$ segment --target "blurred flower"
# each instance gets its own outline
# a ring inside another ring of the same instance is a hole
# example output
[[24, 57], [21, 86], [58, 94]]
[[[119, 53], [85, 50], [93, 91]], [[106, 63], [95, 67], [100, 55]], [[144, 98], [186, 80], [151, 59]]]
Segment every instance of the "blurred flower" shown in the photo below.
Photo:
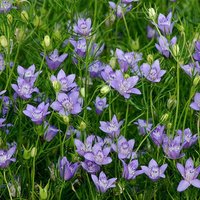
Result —
[[101, 98], [98, 96], [97, 95], [95, 102], [96, 113], [99, 114], [101, 114], [102, 113], [104, 109], [108, 107], [108, 104], [106, 104], [106, 97], [102, 98]]
[[14, 89], [18, 96], [19, 96], [23, 99], [30, 99], [32, 97], [32, 93], [35, 92], [37, 92], [38, 94], [39, 91], [37, 87], [34, 87], [34, 82], [28, 82], [23, 79], [19, 77], [18, 76], [17, 83], [18, 84], [11, 84], [12, 88]]
[[7, 119], [1, 118], [0, 119], [0, 128], [6, 126], [6, 124], [3, 124], [6, 120]]
[[142, 55], [141, 53], [129, 52], [124, 53], [122, 50], [118, 49], [116, 49], [116, 54], [120, 67], [122, 71], [122, 72], [126, 72], [127, 71], [129, 66], [132, 68], [134, 68], [141, 59], [142, 61]]
[[77, 87], [77, 84], [74, 82], [75, 78], [75, 74], [71, 74], [67, 76], [66, 76], [65, 72], [61, 69], [58, 73], [57, 75], [57, 79], [56, 76], [52, 75], [50, 79], [51, 79], [51, 81], [53, 84], [56, 83], [60, 85], [60, 90], [64, 92], [68, 92]]
[[132, 139], [128, 141], [124, 138], [126, 137], [120, 136], [117, 141], [117, 144], [112, 144], [112, 149], [116, 152], [118, 153], [118, 157], [120, 160], [125, 159], [132, 159], [135, 155], [134, 151], [133, 153], [133, 149], [135, 142], [135, 141], [136, 140]]
[[147, 79], [152, 82], [159, 82], [161, 81], [161, 77], [166, 73], [166, 70], [162, 70], [160, 69], [160, 65], [159, 60], [156, 60], [150, 67], [150, 65], [146, 63], [142, 64], [142, 66], [140, 68], [142, 72], [142, 73], [145, 77]]
[[79, 164], [77, 162], [73, 164], [68, 161], [66, 157], [62, 157], [64, 158], [60, 159], [59, 164], [59, 169], [61, 178], [63, 178], [65, 180], [70, 180], [72, 177], [73, 179], [73, 177], [77, 170], [79, 166]]
[[93, 62], [89, 65], [89, 69], [90, 75], [92, 78], [101, 77], [101, 72], [103, 71], [104, 67], [102, 62], [98, 60], [97, 60]]
[[94, 162], [87, 160], [83, 161], [85, 162], [81, 162], [81, 165], [83, 168], [85, 170], [89, 173], [93, 174], [99, 172], [100, 170], [100, 166], [98, 165]]
[[108, 134], [111, 138], [115, 138], [119, 136], [120, 132], [120, 128], [123, 123], [123, 121], [118, 122], [117, 117], [116, 119], [116, 115], [114, 115], [111, 121], [112, 122], [108, 122], [100, 121], [100, 126], [99, 128], [104, 132]]
[[19, 77], [28, 82], [30, 82], [34, 83], [38, 76], [42, 71], [39, 71], [35, 73], [35, 66], [34, 64], [32, 65], [27, 69], [23, 68], [22, 66], [18, 66], [17, 69], [17, 70]]
[[192, 134], [191, 130], [188, 128], [184, 130], [185, 131], [179, 130], [177, 132], [177, 134], [181, 136], [183, 145], [183, 148], [189, 148], [194, 144], [197, 142], [198, 138], [197, 134], [193, 135]]
[[163, 150], [167, 156], [168, 157], [171, 159], [178, 159], [184, 156], [186, 154], [181, 153], [181, 151], [183, 147], [182, 143], [182, 139], [180, 135], [176, 136], [175, 137], [174, 139], [170, 138], [169, 137], [165, 135], [163, 138], [163, 145], [162, 143]]
[[107, 156], [109, 155], [111, 148], [109, 147], [102, 147], [102, 143], [100, 142], [101, 143], [96, 143], [92, 148], [92, 152], [89, 152], [84, 154], [84, 158], [90, 161], [94, 162], [98, 165], [106, 165], [112, 162], [112, 158]]
[[[52, 52], [47, 56], [46, 57], [46, 61], [49, 68], [49, 69], [54, 70], [56, 70], [64, 61], [67, 57], [68, 55], [69, 54], [65, 53], [59, 56], [58, 51], [56, 48], [53, 52]], [[42, 56], [45, 54], [41, 53]]]
[[197, 178], [200, 172], [200, 166], [194, 168], [194, 163], [192, 159], [190, 158], [186, 161], [185, 166], [185, 168], [182, 164], [178, 163], [176, 164], [177, 168], [181, 175], [184, 179], [180, 181], [179, 186], [178, 184], [177, 191], [180, 192], [181, 192], [185, 190], [191, 185], [193, 185], [195, 187], [200, 188], [200, 180], [198, 179]]
[[163, 164], [160, 168], [157, 163], [154, 159], [150, 159], [152, 160], [150, 161], [148, 167], [146, 166], [141, 166], [141, 167], [143, 171], [148, 177], [154, 181], [158, 180], [160, 178], [165, 178], [165, 177], [164, 173], [168, 165], [169, 164]]
[[110, 188], [114, 188], [115, 186], [115, 184], [114, 184], [117, 179], [118, 178], [114, 178], [108, 179], [107, 178], [104, 172], [101, 172], [99, 176], [99, 178], [95, 175], [92, 174], [91, 177], [96, 187], [99, 192], [104, 193]]
[[90, 55], [96, 58], [97, 57], [102, 53], [105, 45], [104, 44], [101, 46], [100, 47], [97, 43], [93, 43], [90, 51]]
[[153, 124], [147, 121], [142, 119], [138, 119], [138, 121], [133, 123], [137, 125], [138, 125], [138, 129], [140, 134], [143, 135], [144, 135], [148, 132], [150, 132]]
[[101, 73], [101, 77], [102, 77], [104, 81], [110, 85], [113, 80], [115, 79], [116, 75], [115, 71], [114, 71], [110, 65], [106, 65], [104, 68], [104, 69]]
[[71, 92], [67, 94], [63, 93], [59, 93], [57, 97], [57, 100], [52, 103], [51, 106], [52, 109], [59, 112], [60, 115], [65, 115], [67, 116], [71, 114], [77, 114], [81, 112], [82, 110], [82, 100], [79, 96], [79, 92], [77, 91], [71, 91]]
[[122, 72], [119, 70], [117, 70], [115, 76], [114, 80], [111, 81], [111, 86], [116, 90], [123, 96], [125, 97], [123, 98], [129, 99], [131, 94], [135, 94], [140, 95], [141, 93], [139, 89], [133, 87], [137, 84], [137, 83], [139, 79], [139, 77], [137, 76], [133, 76], [125, 79]]
[[77, 25], [76, 23], [74, 26], [74, 32], [80, 35], [84, 36], [88, 36], [91, 32], [92, 28], [91, 27], [91, 19], [89, 18], [85, 19], [82, 18], [78, 19]]
[[48, 112], [49, 104], [48, 102], [45, 106], [45, 103], [43, 102], [39, 104], [38, 107], [35, 107], [29, 104], [27, 105], [26, 110], [23, 111], [23, 113], [27, 116], [36, 124], [37, 124], [37, 125], [42, 123], [45, 118], [50, 112]]
[[163, 14], [159, 14], [158, 19], [158, 27], [162, 32], [163, 34], [168, 35], [172, 33], [172, 28], [173, 30], [174, 23], [171, 22], [172, 16], [172, 12], [170, 12], [167, 16], [166, 18]]
[[12, 158], [13, 155], [16, 151], [16, 144], [15, 144], [8, 150], [4, 150], [0, 149], [0, 168], [4, 168], [8, 167], [8, 166], [11, 162], [15, 162], [16, 160], [16, 158]]
[[67, 137], [71, 137], [69, 136], [74, 135], [77, 137], [75, 138], [80, 138], [81, 136], [81, 132], [73, 127], [74, 126], [69, 126], [65, 134], [66, 134]]
[[[73, 45], [75, 53], [76, 54], [81, 57], [85, 57], [87, 49], [87, 45], [86, 40], [85, 38], [79, 38], [78, 41], [77, 41], [72, 38], [71, 39], [70, 37], [69, 42]], [[76, 55], [75, 56], [76, 58]]]
[[165, 127], [160, 125], [158, 125], [150, 134], [150, 136], [153, 142], [158, 146], [162, 145], [164, 135], [164, 131]]
[[160, 36], [158, 39], [159, 44], [156, 43], [155, 45], [158, 51], [167, 58], [169, 58], [170, 54], [170, 48], [174, 49], [173, 48], [176, 43], [177, 39], [178, 38], [174, 37], [172, 38], [170, 42], [168, 42], [167, 38], [163, 37], [165, 36]]
[[5, 69], [5, 65], [4, 58], [3, 54], [0, 54], [0, 72], [4, 70]]
[[147, 29], [147, 38], [152, 39], [157, 37], [158, 35], [157, 31], [150, 26], [148, 24]]
[[142, 171], [144, 170], [137, 170], [139, 163], [138, 165], [138, 160], [133, 160], [128, 163], [130, 164], [126, 164], [122, 159], [123, 167], [123, 175], [122, 175], [125, 179], [129, 180], [131, 179], [135, 179], [136, 177], [137, 176], [145, 172]]
[[122, 3], [117, 4], [113, 3], [115, 2], [109, 1], [109, 6], [114, 10], [116, 15], [118, 18], [122, 18], [123, 16], [124, 15], [132, 9], [132, 5], [131, 4], [127, 5]]
[[191, 77], [193, 77], [198, 74], [200, 74], [200, 67], [199, 62], [195, 61], [197, 62], [190, 63], [186, 65], [181, 65], [181, 67], [185, 72], [187, 74]]
[[190, 106], [193, 110], [200, 111], [200, 93], [196, 92], [195, 96], [194, 97], [194, 102], [191, 103]]
[[13, 5], [12, 6], [13, 1], [11, 0], [4, 0], [0, 1], [0, 13], [6, 13], [10, 11], [12, 9]]
[[196, 61], [200, 61], [200, 41], [196, 41], [195, 44], [195, 54], [194, 52], [193, 57]]
[[59, 131], [59, 129], [58, 129], [54, 126], [49, 125], [46, 121], [45, 123], [44, 130], [45, 128], [44, 136], [44, 140], [45, 140], [49, 142], [54, 138]]

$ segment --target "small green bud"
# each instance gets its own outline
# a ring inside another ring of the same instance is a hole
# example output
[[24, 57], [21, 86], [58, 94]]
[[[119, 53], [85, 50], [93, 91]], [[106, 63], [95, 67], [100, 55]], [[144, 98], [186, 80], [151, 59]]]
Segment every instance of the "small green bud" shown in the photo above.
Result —
[[31, 155], [31, 151], [32, 147], [29, 149], [27, 150], [23, 145], [23, 158], [26, 160], [30, 159]]
[[45, 35], [44, 40], [44, 46], [48, 48], [51, 44], [51, 40], [49, 35]]
[[29, 19], [28, 13], [24, 10], [21, 12], [21, 17], [24, 22], [27, 22]]
[[175, 57], [177, 57], [179, 54], [179, 49], [180, 51], [179, 46], [180, 45], [176, 44], [172, 46], [172, 52]]
[[130, 77], [130, 75], [126, 73], [124, 76], [125, 80], [126, 79]]
[[82, 132], [83, 131], [85, 130], [87, 126], [85, 122], [83, 121], [82, 120], [79, 126], [79, 128]]
[[61, 87], [60, 81], [59, 83], [56, 79], [55, 81], [52, 82], [53, 87], [56, 93], [58, 93], [60, 91]]
[[105, 95], [106, 94], [109, 92], [110, 92], [111, 88], [107, 85], [104, 85], [100, 90], [101, 94]]
[[172, 123], [168, 123], [167, 125], [167, 129], [170, 130], [172, 127]]
[[135, 51], [139, 50], [140, 46], [139, 42], [139, 38], [135, 39], [137, 40], [132, 40], [131, 46], [134, 51]]
[[109, 62], [110, 66], [114, 69], [116, 65], [116, 57], [112, 57]]
[[111, 14], [108, 16], [107, 17], [105, 21], [105, 25], [108, 27], [112, 26], [115, 21], [116, 17], [116, 15], [115, 14]]
[[195, 88], [198, 84], [200, 80], [200, 76], [198, 75], [196, 75], [193, 81], [193, 85]]
[[40, 185], [39, 188], [39, 195], [41, 200], [46, 200], [48, 196], [48, 192], [49, 182], [49, 180], [47, 184], [43, 189]]
[[8, 24], [12, 24], [13, 20], [13, 18], [11, 14], [8, 14], [7, 16], [7, 20]]
[[80, 89], [80, 93], [83, 98], [85, 97], [85, 88], [84, 87]]
[[156, 20], [157, 16], [156, 12], [154, 8], [149, 8], [148, 10], [148, 14], [149, 18], [153, 20], [153, 21]]
[[4, 35], [3, 34], [0, 38], [0, 43], [2, 47], [7, 48], [8, 46], [8, 41]]
[[34, 19], [33, 20], [33, 25], [36, 27], [40, 27], [42, 25], [42, 21], [40, 17], [36, 15]]
[[167, 102], [167, 108], [170, 109], [176, 106], [177, 100], [176, 99], [176, 95], [175, 97], [174, 95], [170, 97]]
[[62, 117], [65, 124], [69, 125], [70, 119], [68, 116], [63, 115]]
[[169, 116], [169, 114], [167, 113], [165, 114], [161, 117], [161, 121], [163, 122], [168, 120]]
[[154, 59], [153, 55], [152, 54], [148, 54], [147, 57], [147, 61], [149, 64], [153, 63]]
[[19, 42], [20, 41], [22, 41], [25, 37], [25, 33], [23, 29], [21, 28], [16, 28], [15, 33], [16, 40]]
[[31, 151], [31, 157], [35, 157], [37, 154], [37, 148], [35, 147], [33, 147]]

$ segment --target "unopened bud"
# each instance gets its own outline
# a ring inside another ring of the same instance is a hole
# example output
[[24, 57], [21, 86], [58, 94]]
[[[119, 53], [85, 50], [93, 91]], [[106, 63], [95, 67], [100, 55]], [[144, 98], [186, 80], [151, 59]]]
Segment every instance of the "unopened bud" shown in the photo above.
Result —
[[16, 28], [15, 33], [16, 39], [18, 42], [23, 40], [25, 36], [25, 33], [23, 29], [21, 28]]
[[67, 116], [63, 115], [62, 117], [65, 124], [66, 123], [68, 125], [70, 121], [70, 118]]
[[139, 50], [140, 46], [138, 37], [136, 40], [132, 40], [131, 46], [134, 51], [135, 51]]
[[11, 14], [8, 14], [7, 16], [7, 20], [8, 24], [12, 24], [13, 20], [13, 18]]
[[172, 47], [172, 52], [175, 57], [179, 55], [179, 49], [180, 51], [179, 46], [178, 44], [174, 44]]
[[83, 121], [81, 121], [79, 128], [81, 131], [84, 131], [86, 128], [87, 127], [85, 122]]
[[126, 79], [130, 77], [130, 75], [126, 73], [124, 76], [125, 80]]
[[162, 122], [167, 121], [168, 117], [169, 119], [169, 114], [165, 113], [167, 114], [164, 114], [161, 118], [161, 120]]
[[27, 150], [23, 145], [23, 158], [26, 160], [30, 159], [31, 155], [31, 148]]
[[33, 147], [31, 151], [31, 157], [35, 157], [37, 154], [37, 148], [35, 147]]
[[81, 88], [80, 91], [81, 96], [84, 98], [85, 96], [85, 88]]
[[100, 92], [102, 92], [100, 93], [104, 95], [108, 93], [111, 89], [108, 85], [104, 85], [101, 89]]
[[7, 48], [8, 46], [8, 41], [4, 35], [3, 34], [0, 38], [0, 43], [2, 47]]
[[51, 40], [49, 35], [45, 35], [44, 39], [44, 43], [45, 47], [49, 47], [51, 43]]
[[60, 91], [61, 87], [60, 81], [59, 83], [56, 79], [55, 81], [52, 81], [52, 84], [55, 91], [57, 93]]
[[29, 18], [28, 13], [27, 12], [23, 10], [21, 13], [21, 17], [24, 22], [27, 22]]
[[48, 194], [49, 180], [47, 184], [43, 189], [40, 185], [39, 188], [39, 195], [41, 200], [43, 200], [47, 199], [48, 195]]
[[109, 62], [110, 66], [114, 69], [116, 65], [116, 57], [112, 57]]
[[174, 95], [170, 97], [167, 102], [167, 108], [170, 109], [176, 106], [176, 101], [177, 103], [176, 96], [175, 97]]
[[172, 127], [172, 123], [168, 123], [167, 126], [167, 130], [170, 130]]
[[157, 16], [156, 12], [154, 8], [149, 8], [148, 10], [148, 14], [150, 19], [155, 20]]
[[115, 22], [116, 16], [115, 14], [111, 14], [110, 16], [106, 18], [105, 25], [108, 27], [113, 26], [111, 25]]
[[154, 60], [154, 58], [152, 54], [148, 54], [147, 57], [147, 61], [150, 65]]
[[42, 25], [42, 21], [40, 17], [36, 15], [33, 21], [34, 26], [36, 27], [40, 27]]
[[198, 75], [196, 75], [193, 81], [193, 85], [195, 88], [198, 84], [200, 80], [200, 76]]

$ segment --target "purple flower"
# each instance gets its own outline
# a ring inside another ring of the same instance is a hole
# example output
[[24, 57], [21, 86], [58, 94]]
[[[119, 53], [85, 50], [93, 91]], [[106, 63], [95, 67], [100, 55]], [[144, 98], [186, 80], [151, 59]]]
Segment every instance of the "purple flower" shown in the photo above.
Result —
[[116, 74], [115, 71], [113, 71], [112, 67], [108, 65], [107, 64], [104, 68], [104, 69], [101, 73], [101, 77], [102, 77], [104, 81], [110, 85], [112, 81], [116, 78]]
[[0, 90], [0, 96], [6, 93], [6, 90], [2, 90], [1, 92]]
[[186, 64], [188, 65], [181, 65], [181, 67], [185, 72], [186, 73], [192, 78], [193, 77], [198, 74], [200, 74], [200, 66], [198, 62], [196, 61], [197, 62]]
[[52, 109], [59, 112], [60, 115], [65, 115], [67, 116], [71, 114], [77, 114], [81, 112], [82, 110], [82, 100], [79, 96], [79, 92], [77, 91], [73, 91], [67, 94], [63, 93], [59, 93], [57, 97], [57, 100], [52, 103], [51, 106]]
[[117, 141], [117, 144], [112, 144], [112, 149], [116, 152], [118, 153], [118, 157], [120, 160], [128, 158], [128, 159], [132, 159], [135, 155], [134, 151], [133, 153], [133, 149], [135, 142], [135, 141], [136, 140], [132, 139], [128, 141], [122, 136], [120, 136]]
[[102, 72], [104, 68], [103, 63], [97, 60], [93, 62], [89, 65], [89, 68], [90, 76], [94, 78], [97, 77], [101, 77], [101, 72]]
[[200, 188], [200, 180], [198, 179], [197, 178], [200, 172], [200, 166], [195, 168], [194, 167], [194, 163], [192, 159], [190, 158], [186, 161], [185, 166], [185, 168], [182, 164], [178, 163], [177, 164], [177, 168], [181, 175], [184, 179], [185, 180], [181, 180], [177, 188], [177, 191], [180, 192], [184, 191], [185, 190], [191, 185], [193, 185], [195, 187]]
[[72, 38], [69, 39], [69, 40], [72, 45], [73, 45], [75, 53], [76, 54], [81, 57], [85, 57], [87, 49], [87, 45], [86, 40], [85, 38], [81, 38], [77, 41]]
[[0, 128], [4, 127], [5, 125], [6, 127], [6, 124], [2, 124], [7, 120], [3, 118], [0, 118]]
[[68, 92], [72, 90], [72, 89], [77, 87], [77, 84], [74, 82], [75, 78], [75, 74], [71, 74], [67, 76], [66, 76], [65, 72], [61, 69], [58, 73], [57, 78], [53, 75], [51, 77], [51, 81], [52, 83], [56, 82], [56, 83], [58, 82], [59, 83], [61, 88], [59, 89], [64, 92]]
[[[46, 61], [49, 68], [49, 69], [54, 70], [55, 70], [63, 63], [66, 58], [67, 58], [68, 54], [65, 53], [59, 56], [58, 51], [56, 48], [53, 52], [52, 52], [47, 56], [46, 57]], [[42, 54], [43, 56], [43, 53]]]
[[170, 48], [171, 48], [176, 44], [177, 38], [175, 37], [172, 38], [170, 42], [168, 42], [167, 38], [163, 37], [165, 36], [160, 36], [158, 39], [158, 43], [160, 44], [155, 44], [156, 47], [159, 52], [167, 58], [169, 58], [170, 54]]
[[165, 127], [160, 125], [158, 125], [150, 134], [150, 136], [153, 142], [158, 146], [162, 145], [164, 135], [164, 131]]
[[39, 71], [35, 73], [35, 66], [34, 64], [32, 65], [27, 69], [23, 68], [22, 66], [18, 66], [17, 71], [19, 75], [19, 77], [25, 80], [25, 81], [34, 83], [36, 79], [41, 72], [42, 71]]
[[192, 134], [191, 130], [188, 128], [184, 130], [185, 131], [179, 130], [177, 132], [177, 134], [181, 136], [183, 143], [183, 148], [189, 148], [194, 144], [197, 142], [198, 138], [197, 134], [193, 135]]
[[108, 107], [108, 104], [106, 104], [106, 97], [102, 98], [101, 98], [97, 96], [95, 102], [96, 113], [99, 114], [101, 114], [102, 113], [104, 109]]
[[131, 4], [129, 3], [140, 1], [138, 0], [121, 0], [121, 3], [127, 4]]
[[194, 97], [194, 102], [191, 103], [190, 106], [193, 110], [200, 111], [200, 93], [196, 92], [195, 96]]
[[147, 38], [152, 39], [157, 37], [158, 35], [157, 31], [150, 26], [148, 24], [147, 29]]
[[74, 126], [69, 126], [65, 134], [66, 134], [66, 135], [68, 139], [71, 135], [75, 135], [77, 137], [75, 138], [80, 138], [81, 136], [81, 132], [73, 127]]
[[105, 45], [103, 44], [100, 48], [99, 45], [97, 43], [93, 43], [91, 48], [90, 55], [94, 57], [98, 57], [103, 51]]
[[74, 25], [74, 32], [80, 35], [84, 36], [88, 36], [91, 32], [92, 28], [91, 27], [91, 19], [89, 18], [85, 19], [81, 18], [80, 20], [79, 18], [77, 24]]
[[45, 103], [43, 102], [39, 104], [38, 107], [34, 107], [34, 106], [28, 104], [26, 108], [27, 109], [23, 111], [24, 114], [30, 118], [31, 118], [32, 121], [36, 124], [41, 124], [45, 118], [50, 112], [48, 112], [49, 104], [48, 102], [45, 106]]
[[85, 171], [86, 170], [88, 173], [92, 174], [96, 173], [100, 171], [100, 166], [98, 165], [94, 162], [87, 160], [83, 161], [85, 162], [81, 162], [81, 165]]
[[59, 164], [59, 169], [61, 178], [63, 178], [65, 180], [70, 180], [72, 177], [73, 179], [73, 177], [77, 170], [79, 166], [79, 164], [77, 162], [73, 164], [68, 161], [66, 157], [62, 157], [64, 158], [60, 159]]
[[143, 171], [151, 180], [155, 181], [159, 179], [160, 178], [165, 178], [165, 177], [164, 173], [168, 165], [169, 164], [163, 164], [160, 168], [157, 163], [154, 159], [150, 159], [152, 160], [150, 161], [148, 167], [146, 166], [141, 166], [141, 167]]
[[104, 193], [110, 188], [114, 188], [115, 186], [115, 184], [114, 184], [117, 179], [118, 178], [114, 178], [108, 179], [107, 178], [104, 172], [101, 172], [99, 176], [99, 178], [95, 175], [92, 174], [91, 177], [96, 187], [99, 192]]
[[122, 159], [123, 167], [123, 172], [122, 176], [126, 179], [128, 180], [133, 179], [137, 178], [135, 177], [143, 173], [143, 170], [137, 170], [139, 163], [138, 165], [138, 160], [133, 160], [128, 163], [130, 164], [126, 164]]
[[195, 54], [194, 52], [193, 57], [196, 61], [200, 61], [200, 41], [196, 41], [195, 44]]
[[18, 76], [17, 83], [18, 84], [11, 84], [12, 88], [14, 89], [18, 96], [19, 96], [23, 99], [30, 99], [32, 97], [32, 93], [35, 92], [37, 92], [38, 94], [39, 91], [37, 87], [34, 87], [34, 83], [32, 82], [28, 82], [23, 79], [19, 77]]
[[144, 135], [148, 132], [151, 131], [152, 125], [154, 124], [151, 124], [151, 123], [147, 121], [142, 119], [138, 119], [138, 121], [133, 123], [137, 125], [138, 125], [138, 129], [140, 134], [143, 135]]
[[127, 71], [129, 66], [133, 68], [135, 67], [140, 60], [142, 60], [142, 54], [140, 54], [133, 52], [128, 52], [124, 53], [122, 50], [118, 49], [116, 49], [116, 54], [120, 67], [122, 71], [122, 72], [126, 72]]
[[13, 6], [12, 4], [12, 0], [4, 0], [0, 1], [0, 13], [6, 13], [10, 11]]
[[4, 97], [0, 97], [0, 98], [2, 101], [2, 113], [4, 117], [8, 112], [12, 105], [12, 103], [11, 99], [7, 96], [2, 96]]
[[3, 54], [0, 54], [0, 72], [4, 70], [5, 68], [5, 64]]
[[100, 121], [100, 126], [99, 128], [104, 132], [108, 134], [111, 138], [115, 138], [119, 136], [120, 132], [120, 128], [123, 123], [123, 121], [118, 122], [117, 117], [116, 119], [116, 115], [114, 115], [111, 121], [112, 122], [108, 122]]
[[128, 5], [120, 3], [118, 5], [111, 1], [109, 1], [109, 6], [115, 11], [116, 15], [118, 18], [122, 18], [123, 16], [124, 15], [132, 9], [132, 5]]
[[60, 129], [55, 128], [57, 127], [52, 126], [47, 123], [45, 123], [45, 126], [44, 139], [45, 140], [48, 142], [49, 142], [55, 137], [59, 130]]
[[173, 30], [174, 23], [171, 22], [172, 14], [172, 12], [170, 12], [167, 16], [166, 18], [163, 14], [159, 14], [158, 19], [158, 27], [162, 32], [163, 34], [168, 35], [172, 33], [172, 28]]
[[4, 168], [8, 167], [8, 166], [11, 162], [15, 162], [17, 160], [14, 158], [12, 158], [13, 155], [16, 151], [16, 145], [12, 146], [9, 150], [4, 150], [0, 149], [0, 168]]
[[142, 72], [142, 73], [145, 77], [148, 80], [152, 82], [159, 82], [161, 81], [161, 77], [166, 73], [166, 70], [162, 70], [160, 69], [160, 65], [159, 60], [156, 60], [150, 67], [150, 65], [146, 63], [142, 64], [142, 66], [140, 68]]
[[182, 140], [181, 136], [175, 136], [175, 138], [174, 139], [170, 138], [167, 138], [169, 137], [165, 135], [163, 139], [163, 145], [162, 143], [163, 150], [167, 156], [168, 157], [171, 159], [178, 159], [184, 156], [183, 152], [181, 155], [181, 151], [183, 147], [182, 144]]
[[123, 73], [119, 70], [116, 71], [116, 76], [114, 80], [112, 81], [111, 82], [111, 86], [116, 90], [123, 96], [125, 97], [123, 98], [129, 99], [131, 94], [137, 94], [137, 95], [141, 94], [140, 90], [136, 88], [133, 87], [137, 84], [137, 83], [139, 79], [139, 77], [137, 76], [133, 76], [126, 79], [123, 77]]
[[102, 147], [102, 143], [100, 142], [101, 143], [96, 143], [92, 148], [92, 152], [89, 152], [84, 154], [84, 158], [91, 161], [96, 163], [98, 165], [106, 165], [112, 162], [112, 161], [111, 157], [108, 157], [108, 155], [110, 152], [111, 148], [109, 147]]

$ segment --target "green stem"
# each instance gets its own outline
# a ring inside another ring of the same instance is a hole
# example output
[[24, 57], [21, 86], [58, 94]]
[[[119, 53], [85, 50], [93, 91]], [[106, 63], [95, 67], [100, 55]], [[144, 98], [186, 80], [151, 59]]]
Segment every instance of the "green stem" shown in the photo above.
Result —
[[127, 106], [126, 111], [125, 122], [124, 135], [126, 138], [126, 134], [128, 121], [129, 105], [129, 101], [127, 101]]
[[10, 200], [12, 200], [12, 197], [10, 189], [8, 185], [8, 182], [7, 182], [5, 170], [3, 172], [4, 176], [4, 180], [6, 184], [9, 194]]

